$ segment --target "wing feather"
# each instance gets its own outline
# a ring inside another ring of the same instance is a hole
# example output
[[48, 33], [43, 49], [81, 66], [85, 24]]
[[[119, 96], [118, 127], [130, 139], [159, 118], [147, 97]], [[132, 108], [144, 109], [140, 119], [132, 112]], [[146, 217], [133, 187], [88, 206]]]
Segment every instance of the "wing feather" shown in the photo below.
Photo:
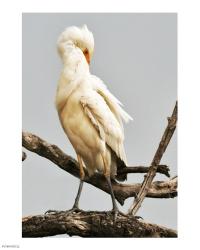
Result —
[[80, 98], [80, 102], [82, 106], [85, 113], [88, 117], [94, 126], [97, 130], [100, 136], [106, 143], [116, 154], [120, 159], [126, 163], [126, 157], [123, 144], [124, 136], [123, 130], [120, 123], [119, 122], [115, 115], [109, 107], [104, 99], [100, 94], [93, 90], [88, 92]]
[[110, 92], [105, 84], [97, 77], [93, 75], [92, 74], [93, 81], [92, 81], [94, 89], [103, 97], [109, 107], [116, 117], [120, 124], [123, 129], [122, 119], [126, 122], [128, 122], [134, 119], [126, 112], [125, 112], [121, 106], [123, 106], [121, 102]]

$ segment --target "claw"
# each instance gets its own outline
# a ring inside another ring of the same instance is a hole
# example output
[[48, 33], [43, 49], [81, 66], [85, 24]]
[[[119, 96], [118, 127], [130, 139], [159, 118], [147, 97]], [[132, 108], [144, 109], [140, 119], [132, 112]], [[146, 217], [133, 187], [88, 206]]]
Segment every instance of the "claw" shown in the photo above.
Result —
[[144, 220], [143, 217], [139, 216], [133, 216], [137, 219], [141, 219]]
[[136, 219], [140, 219], [144, 220], [143, 217], [139, 216], [134, 216], [130, 213], [129, 212], [126, 216], [134, 217]]
[[48, 210], [44, 213], [45, 215], [48, 214], [63, 213], [76, 213], [84, 211], [78, 208], [79, 207], [74, 206], [74, 207], [68, 210], [64, 211], [52, 210]]

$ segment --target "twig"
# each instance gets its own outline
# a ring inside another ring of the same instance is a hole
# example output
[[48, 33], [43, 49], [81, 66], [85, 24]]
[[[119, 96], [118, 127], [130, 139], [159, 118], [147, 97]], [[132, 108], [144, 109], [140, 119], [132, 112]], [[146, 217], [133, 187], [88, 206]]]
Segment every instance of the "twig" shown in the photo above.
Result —
[[165, 227], [149, 223], [139, 220], [132, 216], [127, 216], [119, 215], [115, 223], [113, 223], [113, 215], [109, 212], [99, 212], [93, 211], [72, 213], [61, 212], [44, 215], [30, 216], [23, 218], [22, 225], [22, 237], [42, 237], [51, 236], [59, 234], [68, 234], [69, 236], [94, 237], [141, 237], [139, 238], [148, 237], [177, 237], [177, 232], [174, 230], [166, 228]]
[[177, 102], [176, 102], [172, 115], [168, 120], [168, 124], [166, 128], [159, 144], [158, 148], [152, 161], [151, 165], [147, 174], [145, 177], [143, 182], [139, 193], [129, 210], [129, 213], [135, 215], [140, 207], [147, 194], [152, 182], [154, 177], [155, 177], [158, 166], [165, 151], [176, 128], [177, 118]]
[[[23, 141], [22, 142], [24, 147], [29, 150], [39, 155], [48, 159], [56, 164], [57, 166], [66, 171], [74, 176], [79, 178], [79, 167], [78, 162], [71, 157], [67, 155], [60, 149], [55, 145], [50, 144], [37, 136], [27, 132], [23, 132], [22, 137]], [[112, 183], [115, 196], [119, 203], [123, 205], [125, 200], [130, 197], [136, 197], [139, 191], [141, 184], [121, 184], [114, 181]], [[172, 198], [177, 196], [176, 185], [169, 180], [165, 182], [161, 182], [168, 184], [164, 187], [158, 186], [156, 182], [152, 184], [146, 197], [157, 198]], [[89, 177], [86, 170], [85, 181], [88, 183], [110, 194], [110, 192], [105, 179], [103, 175], [96, 173], [91, 177]]]

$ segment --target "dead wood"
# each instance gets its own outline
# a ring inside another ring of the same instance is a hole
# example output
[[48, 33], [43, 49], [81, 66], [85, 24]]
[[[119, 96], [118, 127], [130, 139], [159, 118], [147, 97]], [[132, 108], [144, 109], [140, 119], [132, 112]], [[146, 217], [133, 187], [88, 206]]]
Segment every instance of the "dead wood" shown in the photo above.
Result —
[[148, 172], [144, 179], [137, 197], [136, 198], [131, 206], [128, 212], [134, 215], [135, 215], [140, 207], [143, 201], [148, 194], [149, 191], [153, 180], [156, 174], [158, 166], [165, 151], [173, 135], [176, 128], [177, 118], [177, 102], [176, 102], [172, 115], [168, 119], [168, 123], [160, 142], [157, 150], [155, 154]]
[[[63, 152], [58, 146], [49, 143], [37, 136], [27, 132], [22, 132], [22, 143], [25, 148], [39, 155], [48, 159], [54, 163], [59, 167], [74, 176], [79, 178], [79, 166], [77, 161]], [[156, 198], [173, 198], [177, 196], [177, 178], [173, 181], [169, 180], [161, 182], [153, 182], [147, 194], [147, 197]], [[113, 181], [112, 183], [115, 196], [119, 203], [123, 205], [125, 200], [130, 197], [136, 197], [142, 185], [138, 183], [134, 184], [123, 184]], [[109, 189], [106, 181], [103, 175], [96, 173], [91, 177], [89, 177], [86, 170], [85, 181], [88, 183], [108, 193], [109, 193]], [[130, 167], [130, 173], [132, 173], [135, 167]], [[125, 171], [128, 171], [129, 167], [127, 167]], [[160, 168], [160, 171], [163, 167], [163, 164]], [[139, 166], [137, 169], [141, 169]], [[166, 169], [164, 166], [165, 171], [166, 173]]]
[[73, 213], [59, 212], [45, 215], [41, 215], [24, 217], [22, 223], [22, 237], [44, 237], [51, 236], [59, 234], [66, 234], [70, 236], [93, 237], [139, 237], [137, 238], [150, 237], [177, 237], [177, 231], [161, 226], [145, 222], [145, 221], [136, 219], [134, 216], [124, 216], [120, 214], [117, 218], [116, 222], [113, 222], [113, 216], [110, 212], [82, 211], [83, 212]]

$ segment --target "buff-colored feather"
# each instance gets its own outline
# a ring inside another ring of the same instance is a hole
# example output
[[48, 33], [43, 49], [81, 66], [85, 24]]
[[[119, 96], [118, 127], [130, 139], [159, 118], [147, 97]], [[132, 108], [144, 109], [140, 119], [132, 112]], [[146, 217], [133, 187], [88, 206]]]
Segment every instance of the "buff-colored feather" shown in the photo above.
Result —
[[110, 92], [102, 81], [94, 75], [90, 74], [89, 67], [83, 52], [87, 49], [91, 58], [94, 48], [94, 41], [92, 33], [84, 26], [81, 28], [75, 27], [71, 27], [65, 30], [58, 39], [58, 50], [64, 65], [58, 84], [56, 99], [56, 105], [61, 123], [64, 130], [76, 152], [83, 160], [85, 166], [91, 175], [97, 170], [102, 171], [104, 166], [101, 155], [104, 155], [107, 163], [111, 171], [111, 177], [116, 176], [116, 161], [119, 157], [126, 165], [126, 157], [124, 147], [124, 134], [122, 120], [127, 122], [132, 119], [123, 109], [120, 102]]

